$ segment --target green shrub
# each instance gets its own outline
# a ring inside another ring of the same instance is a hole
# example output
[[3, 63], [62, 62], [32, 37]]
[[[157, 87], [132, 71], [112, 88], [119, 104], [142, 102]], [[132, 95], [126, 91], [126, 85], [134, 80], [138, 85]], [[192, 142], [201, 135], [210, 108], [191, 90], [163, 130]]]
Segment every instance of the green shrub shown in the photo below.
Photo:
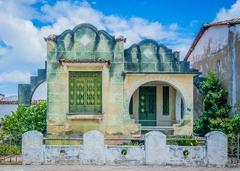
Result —
[[212, 72], [209, 72], [206, 80], [200, 83], [200, 92], [201, 92], [203, 96], [204, 110], [203, 114], [195, 121], [194, 126], [194, 133], [199, 134], [197, 135], [203, 136], [207, 133], [211, 131], [224, 131], [222, 124], [226, 122], [228, 122], [228, 115], [230, 111], [231, 107], [227, 104], [227, 93], [224, 89], [219, 79], [218, 79], [216, 74]]
[[125, 146], [140, 146], [144, 145], [144, 141], [134, 140], [130, 140], [132, 141], [125, 142], [121, 145]]
[[195, 121], [194, 126], [194, 133], [195, 133], [200, 136], [204, 136], [207, 133], [211, 131], [221, 131], [227, 134], [228, 134], [228, 136], [232, 135], [236, 135], [240, 133], [240, 107], [239, 105], [235, 106], [236, 108], [236, 113], [233, 117], [229, 117], [229, 113], [232, 107], [227, 104], [227, 93], [224, 89], [219, 79], [218, 79], [216, 74], [212, 72], [209, 72], [206, 80], [201, 83], [200, 86], [200, 90], [203, 95], [204, 99], [203, 101], [204, 105], [204, 111], [202, 115]]
[[186, 146], [195, 146], [202, 145], [202, 142], [199, 140], [195, 138], [197, 137], [188, 136], [184, 136], [185, 135], [181, 136], [177, 136], [171, 137], [167, 137], [166, 143], [169, 145], [173, 145]]
[[12, 115], [5, 116], [2, 120], [1, 124], [2, 134], [3, 139], [10, 139], [15, 142], [20, 142], [22, 134], [28, 131], [32, 130], [36, 130], [45, 134], [46, 130], [46, 103], [47, 102], [43, 101], [38, 104], [27, 106], [20, 105], [17, 110], [17, 111], [12, 113]]
[[17, 155], [21, 154], [21, 146], [13, 145], [10, 146], [10, 144], [0, 144], [0, 154], [1, 158], [3, 156], [7, 156], [11, 154], [13, 155]]

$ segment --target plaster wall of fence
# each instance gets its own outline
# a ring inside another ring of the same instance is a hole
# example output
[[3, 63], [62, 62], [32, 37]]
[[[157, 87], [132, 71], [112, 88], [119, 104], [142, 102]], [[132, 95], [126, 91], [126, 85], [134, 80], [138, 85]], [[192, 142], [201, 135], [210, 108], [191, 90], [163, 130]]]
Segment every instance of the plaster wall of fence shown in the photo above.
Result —
[[[145, 136], [145, 146], [110, 146], [104, 144], [104, 135], [98, 131], [90, 131], [83, 135], [83, 145], [73, 146], [75, 145], [59, 145], [61, 146], [47, 145], [43, 145], [43, 138], [42, 134], [36, 131], [30, 131], [23, 134], [22, 149], [23, 164], [75, 164], [116, 165], [179, 165], [200, 166], [211, 165], [224, 166], [227, 162], [227, 136], [221, 132], [212, 132], [206, 135], [206, 145], [202, 146], [188, 146], [166, 145], [166, 135], [157, 131], [148, 132]], [[188, 151], [190, 155], [184, 156], [183, 154], [184, 149]], [[124, 156], [123, 152], [127, 152]]]

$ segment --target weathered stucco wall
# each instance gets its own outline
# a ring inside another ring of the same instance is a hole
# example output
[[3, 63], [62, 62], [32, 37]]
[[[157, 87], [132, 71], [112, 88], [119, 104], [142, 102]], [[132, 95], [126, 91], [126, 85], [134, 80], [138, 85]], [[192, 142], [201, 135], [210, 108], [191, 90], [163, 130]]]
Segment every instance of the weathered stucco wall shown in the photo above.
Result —
[[240, 54], [239, 50], [240, 44], [240, 39], [239, 35], [240, 29], [239, 23], [234, 25], [213, 26], [207, 29], [193, 50], [191, 54], [188, 59], [190, 62], [192, 67], [197, 69], [201, 72], [206, 76], [209, 71], [213, 71], [217, 73], [219, 78], [222, 82], [225, 88], [229, 92], [228, 100], [231, 105], [234, 105], [239, 102], [240, 98], [240, 89], [239, 78], [240, 72], [239, 68], [240, 64]]
[[17, 110], [18, 104], [0, 104], [0, 121], [1, 119], [2, 118], [6, 115], [10, 115]]
[[[124, 43], [125, 39], [122, 38], [116, 39], [104, 31], [98, 30], [93, 26], [88, 24], [77, 25], [73, 30], [68, 30], [57, 36], [52, 35], [46, 38], [48, 51], [47, 72], [48, 104], [47, 117], [47, 129], [49, 134], [62, 134], [83, 133], [89, 130], [99, 130], [107, 134], [123, 134], [127, 135], [139, 132], [139, 125], [136, 125], [134, 120], [130, 118], [128, 107], [131, 96], [136, 89], [143, 84], [149, 81], [165, 81], [171, 84], [183, 94], [185, 98], [186, 108], [186, 119], [191, 123], [181, 127], [190, 134], [192, 131], [192, 117], [193, 105], [192, 100], [193, 84], [192, 79], [196, 71], [189, 69], [189, 62], [178, 60], [178, 54], [152, 40], [144, 40], [128, 49], [124, 50]], [[102, 114], [97, 116], [69, 116], [69, 71], [98, 71], [102, 72]], [[149, 73], [133, 75], [128, 72], [149, 72]], [[169, 72], [173, 74], [165, 74]]]
[[228, 158], [227, 151], [227, 136], [221, 132], [216, 131], [208, 133], [205, 137], [206, 139], [206, 144], [201, 146], [188, 146], [166, 145], [166, 135], [158, 131], [151, 131], [144, 136], [144, 146], [110, 146], [104, 144], [104, 135], [98, 131], [90, 131], [84, 134], [83, 139], [83, 145], [73, 146], [68, 145], [54, 146], [43, 144], [43, 135], [36, 131], [30, 131], [23, 134], [22, 150], [23, 160], [23, 164], [78, 164], [101, 165], [167, 165], [177, 165], [200, 166], [226, 166]]
[[[118, 133], [129, 133], [125, 130], [124, 121], [122, 117], [123, 87], [123, 80], [122, 71], [124, 70], [123, 55], [124, 51], [123, 44], [123, 40], [115, 41], [114, 38], [103, 31], [99, 31], [93, 26], [84, 24], [76, 27], [71, 31], [67, 31], [54, 39], [48, 39], [48, 68], [47, 72], [48, 88], [48, 133], [58, 133], [56, 134], [65, 133], [81, 133], [95, 129], [103, 131], [107, 134]], [[68, 87], [68, 75], [69, 71], [102, 71], [102, 117], [96, 118], [92, 117], [73, 118], [69, 119], [67, 115], [69, 114]], [[64, 60], [81, 61], [84, 65], [76, 66], [66, 66], [60, 65], [59, 60]], [[100, 65], [96, 64], [99, 60], [111, 61], [111, 65]], [[97, 62], [91, 66], [91, 61]]]

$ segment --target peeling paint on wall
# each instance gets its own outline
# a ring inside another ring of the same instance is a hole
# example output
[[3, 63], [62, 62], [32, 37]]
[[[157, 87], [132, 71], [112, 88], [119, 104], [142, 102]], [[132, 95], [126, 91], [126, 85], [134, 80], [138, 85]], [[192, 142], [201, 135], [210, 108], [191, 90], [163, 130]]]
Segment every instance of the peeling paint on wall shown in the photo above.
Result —
[[192, 67], [200, 70], [205, 77], [209, 71], [213, 71], [217, 73], [218, 76], [229, 95], [228, 97], [228, 101], [232, 106], [239, 102], [240, 102], [240, 81], [238, 81], [240, 78], [240, 70], [238, 69], [240, 66], [240, 50], [239, 52], [240, 44], [239, 36], [240, 30], [240, 24], [233, 25], [229, 25], [213, 26], [207, 29], [204, 33], [195, 47], [192, 52], [188, 59], [190, 62]]

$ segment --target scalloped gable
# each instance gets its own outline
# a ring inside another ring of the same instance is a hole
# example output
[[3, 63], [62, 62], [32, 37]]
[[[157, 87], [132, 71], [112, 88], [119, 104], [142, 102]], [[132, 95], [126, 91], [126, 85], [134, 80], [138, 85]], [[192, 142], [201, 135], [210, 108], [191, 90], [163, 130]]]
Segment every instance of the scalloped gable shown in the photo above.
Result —
[[168, 48], [164, 45], [162, 44], [158, 44], [158, 42], [154, 40], [150, 39], [145, 39], [136, 44], [134, 44], [125, 50], [125, 60], [128, 62], [135, 62], [137, 61], [145, 63], [144, 62], [150, 63], [151, 62], [170, 62], [177, 61], [178, 56], [176, 52], [172, 52], [172, 50]]
[[159, 43], [154, 40], [150, 39], [146, 39], [141, 41], [137, 44], [134, 44], [128, 48], [124, 50], [125, 64], [125, 70], [127, 71], [142, 72], [191, 72], [191, 70], [189, 66], [189, 62], [183, 61], [179, 61], [179, 52], [173, 52], [173, 51], [162, 44], [157, 44]]
[[159, 44], [155, 40], [147, 39], [141, 41], [137, 44], [134, 44], [128, 48], [124, 50], [124, 45], [125, 39], [123, 38], [116, 39], [112, 36], [106, 32], [102, 30], [97, 30], [97, 28], [89, 24], [81, 24], [76, 26], [73, 30], [66, 30], [61, 34], [57, 36], [52, 35], [45, 39], [48, 41], [48, 62], [52, 62], [52, 65], [49, 65], [49, 68], [55, 69], [59, 68], [58, 63], [60, 60], [73, 61], [89, 61], [93, 62], [102, 61], [109, 61], [111, 64], [110, 70], [111, 72], [116, 70], [120, 72], [128, 71], [141, 72], [178, 72], [191, 73], [192, 71], [189, 66], [189, 62], [185, 61], [179, 61], [179, 52], [174, 52], [163, 44]]
[[102, 30], [97, 30], [97, 28], [92, 25], [88, 24], [81, 24], [76, 26], [73, 30], [67, 30], [62, 33], [54, 38], [50, 39], [56, 44], [56, 49], [57, 53], [56, 60], [64, 59], [73, 60], [88, 60], [88, 59], [92, 60], [96, 59], [107, 60], [111, 60], [113, 56], [113, 50], [115, 43], [115, 38], [106, 32]]

